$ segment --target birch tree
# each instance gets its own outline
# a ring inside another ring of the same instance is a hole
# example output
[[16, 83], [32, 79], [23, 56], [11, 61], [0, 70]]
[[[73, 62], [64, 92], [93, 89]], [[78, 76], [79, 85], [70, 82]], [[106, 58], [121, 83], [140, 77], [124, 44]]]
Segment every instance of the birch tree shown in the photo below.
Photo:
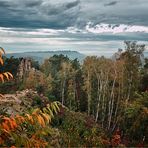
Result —
[[61, 64], [61, 70], [59, 72], [60, 77], [61, 81], [61, 101], [62, 105], [64, 105], [65, 99], [65, 95], [66, 81], [68, 77], [69, 69], [70, 71], [70, 65], [71, 67], [70, 63], [64, 62]]
[[92, 82], [93, 68], [93, 61], [92, 59], [94, 58], [90, 57], [87, 57], [84, 61], [83, 67], [84, 73], [84, 90], [86, 91], [87, 97], [87, 112], [89, 116], [91, 112], [92, 93]]

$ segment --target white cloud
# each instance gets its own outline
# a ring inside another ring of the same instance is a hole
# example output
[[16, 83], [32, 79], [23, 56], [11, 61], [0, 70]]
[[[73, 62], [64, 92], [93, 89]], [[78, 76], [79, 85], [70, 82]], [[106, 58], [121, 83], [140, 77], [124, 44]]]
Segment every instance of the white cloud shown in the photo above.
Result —
[[22, 28], [14, 28], [0, 27], [0, 36], [2, 34], [6, 35], [4, 34], [15, 35], [21, 35], [19, 36], [24, 35], [53, 35], [51, 36], [56, 35], [57, 35], [65, 31], [63, 30], [49, 29], [40, 29], [26, 30]]
[[74, 34], [79, 33], [87, 33], [87, 31], [85, 30], [79, 29], [75, 27], [69, 27], [64, 31], [66, 32]]
[[[99, 24], [95, 26], [91, 23], [90, 23], [86, 25], [86, 28], [80, 29], [76, 27], [68, 27], [68, 28], [64, 30], [52, 29], [47, 29], [43, 28], [41, 29], [30, 29], [16, 28], [12, 28], [0, 27], [0, 46], [1, 46], [6, 49], [13, 49], [11, 50], [7, 50], [7, 52], [12, 52], [37, 51], [44, 50], [42, 51], [51, 50], [63, 50], [61, 49], [68, 50], [75, 50], [83, 53], [89, 55], [109, 55], [117, 51], [118, 48], [124, 48], [123, 43], [123, 41], [127, 39], [127, 40], [132, 39], [136, 36], [141, 36], [141, 41], [143, 41], [143, 43], [147, 45], [147, 42], [145, 42], [147, 38], [148, 34], [148, 27], [142, 26], [115, 25], [105, 24]], [[137, 32], [145, 32], [140, 34], [137, 35]], [[122, 36], [126, 38], [121, 38]]]
[[93, 23], [89, 22], [86, 26], [86, 30], [89, 32], [97, 34], [104, 33], [111, 33], [115, 34], [120, 33], [132, 33], [139, 32], [148, 33], [148, 27], [146, 26], [136, 26], [132, 25], [134, 26], [123, 24], [118, 25], [114, 24], [107, 24], [101, 23], [94, 26]]

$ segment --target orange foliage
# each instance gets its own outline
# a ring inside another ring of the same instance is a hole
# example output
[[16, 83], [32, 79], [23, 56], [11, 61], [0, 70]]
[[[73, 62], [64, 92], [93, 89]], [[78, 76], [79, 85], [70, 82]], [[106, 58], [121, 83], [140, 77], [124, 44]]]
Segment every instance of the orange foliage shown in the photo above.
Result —
[[17, 148], [15, 146], [11, 146], [10, 148]]
[[[4, 78], [5, 79], [9, 80], [14, 77], [13, 76], [10, 72], [3, 72], [5, 73], [0, 73], [0, 81], [3, 82], [4, 82]], [[3, 65], [4, 64], [3, 60], [2, 55], [6, 53], [5, 52], [3, 48], [1, 46], [0, 48], [0, 64]]]
[[[38, 129], [46, 128], [46, 124], [47, 126], [50, 120], [51, 122], [51, 114], [47, 112], [44, 112], [39, 109], [36, 109], [33, 113], [29, 114], [26, 114], [22, 116], [21, 115], [17, 115], [13, 117], [9, 117], [1, 116], [0, 131], [0, 146], [2, 146], [5, 142], [7, 140], [10, 138], [11, 140], [11, 135], [12, 133], [16, 133], [17, 135], [17, 130], [18, 132], [20, 128], [25, 128], [22, 126], [24, 122], [25, 123], [37, 126], [38, 127], [39, 127]], [[45, 147], [48, 143], [42, 139], [40, 138], [39, 138], [38, 134], [42, 134], [40, 133], [43, 131], [37, 130], [34, 134], [30, 135], [29, 140], [26, 144], [25, 146], [29, 148], [34, 147], [38, 148], [39, 147]], [[57, 112], [56, 109], [59, 111], [59, 109], [56, 102], [49, 104], [48, 106], [47, 104], [47, 108], [50, 107], [51, 107], [51, 110], [49, 111], [53, 112]], [[48, 109], [44, 108], [45, 111], [48, 111], [46, 110]], [[52, 114], [53, 117], [53, 113]]]

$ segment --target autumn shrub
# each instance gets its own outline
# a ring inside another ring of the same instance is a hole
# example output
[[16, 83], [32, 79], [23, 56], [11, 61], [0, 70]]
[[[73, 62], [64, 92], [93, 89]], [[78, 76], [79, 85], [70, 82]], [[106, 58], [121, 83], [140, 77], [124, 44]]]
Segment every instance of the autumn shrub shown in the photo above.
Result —
[[136, 94], [135, 97], [134, 101], [130, 102], [125, 109], [124, 113], [124, 117], [123, 115], [122, 118], [120, 122], [120, 128], [122, 129], [123, 133], [123, 139], [128, 139], [127, 147], [128, 146], [135, 146], [140, 143], [144, 143], [142, 144], [147, 145], [147, 140], [148, 130], [147, 126], [148, 120], [148, 106], [147, 102], [148, 96], [148, 92], [144, 92], [140, 94]]
[[52, 102], [54, 103], [49, 104], [41, 110], [40, 109], [36, 109], [31, 113], [30, 114], [26, 113], [24, 115], [20, 115], [12, 116], [8, 117], [1, 115], [0, 126], [0, 146], [3, 147], [8, 147], [12, 146], [21, 147], [26, 147], [30, 148], [35, 147], [43, 147], [51, 145], [49, 140], [52, 134], [53, 132], [54, 134], [54, 129], [51, 128], [50, 123], [54, 115], [55, 112], [56, 114], [59, 110], [58, 103], [56, 102]]
[[52, 124], [56, 127], [57, 127], [62, 131], [60, 132], [61, 138], [61, 146], [64, 147], [98, 147], [107, 146], [109, 145], [109, 141], [107, 137], [106, 138], [105, 133], [101, 127], [97, 124], [95, 122], [93, 118], [84, 114], [79, 112], [75, 112], [69, 111], [66, 109], [62, 109], [61, 112], [59, 112], [58, 116], [53, 120]]

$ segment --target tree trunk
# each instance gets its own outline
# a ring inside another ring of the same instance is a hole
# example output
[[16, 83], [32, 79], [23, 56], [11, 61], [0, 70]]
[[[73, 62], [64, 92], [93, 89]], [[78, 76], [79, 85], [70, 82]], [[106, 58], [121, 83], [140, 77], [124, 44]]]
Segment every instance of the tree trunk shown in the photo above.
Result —
[[108, 119], [108, 131], [110, 128], [112, 117], [113, 108], [114, 102], [114, 90], [116, 79], [116, 75], [113, 82], [110, 98], [109, 105]]
[[97, 122], [100, 108], [100, 103], [101, 97], [102, 83], [99, 76], [97, 76], [98, 82], [98, 89], [97, 94], [98, 98], [97, 96], [98, 100], [97, 98], [98, 101], [96, 115], [95, 122]]
[[88, 89], [87, 91], [88, 97], [88, 115], [90, 115], [91, 109], [91, 87], [90, 74], [88, 70], [88, 85], [87, 83], [88, 87], [87, 85]]
[[64, 100], [65, 88], [66, 82], [65, 71], [64, 74], [64, 78], [62, 86], [62, 105], [64, 105], [64, 101], [66, 100]]

